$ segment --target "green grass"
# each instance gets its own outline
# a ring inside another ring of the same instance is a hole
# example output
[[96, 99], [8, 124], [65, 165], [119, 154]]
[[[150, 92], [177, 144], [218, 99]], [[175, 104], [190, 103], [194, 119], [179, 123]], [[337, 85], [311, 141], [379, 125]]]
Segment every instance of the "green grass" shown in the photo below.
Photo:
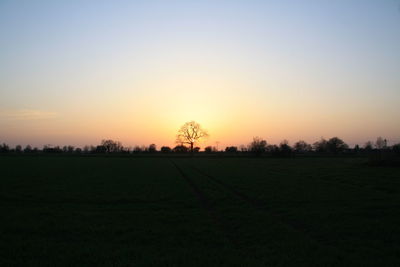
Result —
[[0, 181], [0, 266], [7, 266], [262, 266], [341, 266], [345, 265], [370, 266], [400, 266], [400, 168], [370, 167], [364, 164], [365, 159], [349, 158], [297, 158], [293, 159], [217, 158], [146, 158], [35, 156], [1, 156], [0, 161], [1, 176]]

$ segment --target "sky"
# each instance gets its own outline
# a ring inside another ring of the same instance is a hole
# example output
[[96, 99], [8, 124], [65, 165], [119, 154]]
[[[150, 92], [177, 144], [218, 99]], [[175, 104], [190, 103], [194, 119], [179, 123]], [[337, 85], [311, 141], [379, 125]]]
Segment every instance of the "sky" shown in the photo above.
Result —
[[266, 139], [268, 143], [277, 143], [286, 138], [291, 144], [301, 139], [311, 143], [320, 139], [338, 136], [350, 145], [361, 144], [381, 136], [392, 144], [400, 141], [400, 0], [287, 0], [265, 1], [247, 0], [179, 1], [175, 0], [115, 1], [40, 1], [0, 0], [0, 142], [25, 145], [29, 144], [40, 147], [46, 144], [83, 146], [99, 144], [102, 139], [115, 139], [127, 146], [156, 144], [173, 146], [178, 128], [185, 122], [195, 120], [208, 130], [210, 136], [199, 145], [247, 145], [255, 135]]

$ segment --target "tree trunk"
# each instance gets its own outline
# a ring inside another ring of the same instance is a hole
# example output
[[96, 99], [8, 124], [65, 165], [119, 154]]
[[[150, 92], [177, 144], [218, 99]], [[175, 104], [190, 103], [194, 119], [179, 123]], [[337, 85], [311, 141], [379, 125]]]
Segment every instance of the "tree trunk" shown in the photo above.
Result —
[[190, 146], [191, 144], [191, 153], [193, 153], [193, 145], [195, 144], [191, 143]]

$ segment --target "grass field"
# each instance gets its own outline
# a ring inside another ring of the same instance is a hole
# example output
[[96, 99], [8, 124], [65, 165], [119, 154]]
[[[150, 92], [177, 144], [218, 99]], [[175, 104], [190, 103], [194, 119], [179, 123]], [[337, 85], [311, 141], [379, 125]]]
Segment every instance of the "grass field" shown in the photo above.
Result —
[[283, 266], [344, 266], [400, 266], [400, 168], [368, 167], [363, 158], [297, 158], [293, 159], [251, 158], [146, 158], [35, 156], [1, 156], [0, 161], [1, 176], [0, 199], [1, 214], [0, 229], [0, 266], [7, 266], [262, 266], [268, 265]]

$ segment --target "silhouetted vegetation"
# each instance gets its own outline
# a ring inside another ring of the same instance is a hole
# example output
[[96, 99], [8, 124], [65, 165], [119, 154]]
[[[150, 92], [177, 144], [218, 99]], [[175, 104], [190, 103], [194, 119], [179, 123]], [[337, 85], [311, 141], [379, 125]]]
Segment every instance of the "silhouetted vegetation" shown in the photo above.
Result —
[[364, 146], [364, 150], [367, 151], [372, 151], [373, 150], [373, 146], [371, 141], [367, 141]]
[[326, 147], [327, 151], [336, 154], [342, 152], [344, 152], [347, 148], [348, 150], [348, 146], [344, 141], [337, 137], [333, 137], [326, 142]]
[[162, 146], [160, 150], [162, 153], [168, 153], [172, 152], [172, 149], [168, 146]]
[[249, 150], [255, 154], [256, 156], [260, 156], [266, 151], [267, 143], [267, 142], [259, 137], [254, 137], [252, 142], [251, 142], [249, 146]]
[[156, 146], [155, 144], [151, 144], [150, 146], [149, 144], [148, 151], [150, 153], [155, 153], [157, 151]]
[[294, 149], [295, 153], [304, 154], [304, 153], [308, 153], [312, 151], [312, 146], [304, 141], [302, 139], [294, 144]]
[[312, 145], [303, 140], [299, 140], [291, 146], [288, 140], [284, 140], [278, 144], [271, 144], [261, 137], [253, 137], [253, 139], [248, 145], [243, 144], [239, 146], [226, 146], [224, 150], [219, 151], [216, 146], [207, 146], [202, 150], [198, 145], [201, 140], [209, 136], [206, 130], [203, 129], [200, 124], [194, 121], [191, 121], [184, 124], [179, 130], [175, 142], [178, 144], [172, 148], [168, 146], [163, 146], [158, 150], [157, 145], [153, 143], [147, 146], [143, 145], [137, 145], [133, 147], [124, 147], [120, 141], [109, 139], [104, 139], [97, 145], [86, 145], [82, 148], [70, 145], [66, 145], [62, 147], [48, 144], [41, 149], [28, 145], [23, 149], [21, 145], [17, 145], [13, 148], [5, 143], [0, 144], [0, 153], [23, 154], [57, 154], [80, 155], [95, 155], [99, 154], [116, 155], [162, 155], [191, 154], [215, 156], [244, 157], [282, 157], [287, 158], [299, 156], [357, 156], [368, 157], [370, 165], [397, 165], [393, 163], [400, 154], [400, 143], [389, 147], [387, 139], [378, 136], [375, 142], [367, 141], [362, 148], [357, 143], [352, 149], [344, 141], [338, 137], [333, 137], [327, 140], [323, 138], [313, 143]]
[[178, 145], [174, 147], [173, 150], [176, 153], [185, 153], [189, 152], [189, 148], [185, 147], [187, 146], [182, 145]]
[[179, 144], [172, 148], [168, 146], [163, 146], [158, 150], [156, 144], [152, 144], [145, 146], [124, 147], [121, 142], [109, 139], [102, 140], [98, 146], [87, 145], [82, 148], [69, 145], [61, 147], [60, 146], [46, 145], [41, 149], [28, 145], [24, 148], [20, 145], [11, 147], [5, 143], [0, 144], [0, 153], [23, 154], [57, 154], [80, 155], [106, 154], [109, 155], [136, 155], [147, 154], [151, 155], [162, 154], [184, 154], [191, 153], [211, 155], [215, 154], [231, 156], [282, 157], [309, 156], [325, 156], [323, 155], [345, 156], [352, 155], [368, 157], [370, 165], [397, 165], [392, 163], [400, 156], [400, 144], [396, 144], [392, 146], [388, 146], [386, 138], [378, 137], [375, 143], [369, 141], [362, 147], [356, 145], [351, 149], [343, 140], [337, 137], [333, 137], [327, 140], [322, 138], [311, 145], [303, 140], [296, 141], [292, 147], [288, 140], [284, 140], [278, 145], [272, 144], [268, 144], [266, 140], [260, 137], [254, 137], [252, 141], [247, 145], [235, 146], [228, 146], [222, 151], [218, 151], [215, 146], [205, 146], [203, 152], [199, 146], [193, 147], [189, 142], [188, 145]]
[[321, 139], [313, 144], [313, 147], [314, 151], [319, 152], [327, 152], [327, 141], [323, 138], [321, 138]]
[[123, 147], [121, 143], [122, 142], [110, 140], [102, 140], [101, 145], [104, 148], [100, 148], [106, 152], [104, 153], [117, 153], [122, 151], [123, 149]]
[[208, 135], [207, 131], [203, 129], [202, 128], [200, 124], [194, 121], [192, 121], [184, 124], [179, 130], [177, 136], [176, 143], [181, 145], [188, 144], [191, 152], [194, 152], [194, 145], [199, 141], [202, 139], [207, 137]]
[[208, 154], [217, 152], [217, 149], [215, 147], [211, 146], [208, 146], [204, 148], [205, 153], [206, 153]]
[[398, 155], [400, 155], [400, 143], [398, 144], [396, 144], [392, 146], [392, 148], [395, 154], [396, 153]]
[[230, 153], [237, 153], [238, 151], [237, 147], [235, 146], [229, 146], [231, 147], [226, 147], [225, 150], [225, 152]]

